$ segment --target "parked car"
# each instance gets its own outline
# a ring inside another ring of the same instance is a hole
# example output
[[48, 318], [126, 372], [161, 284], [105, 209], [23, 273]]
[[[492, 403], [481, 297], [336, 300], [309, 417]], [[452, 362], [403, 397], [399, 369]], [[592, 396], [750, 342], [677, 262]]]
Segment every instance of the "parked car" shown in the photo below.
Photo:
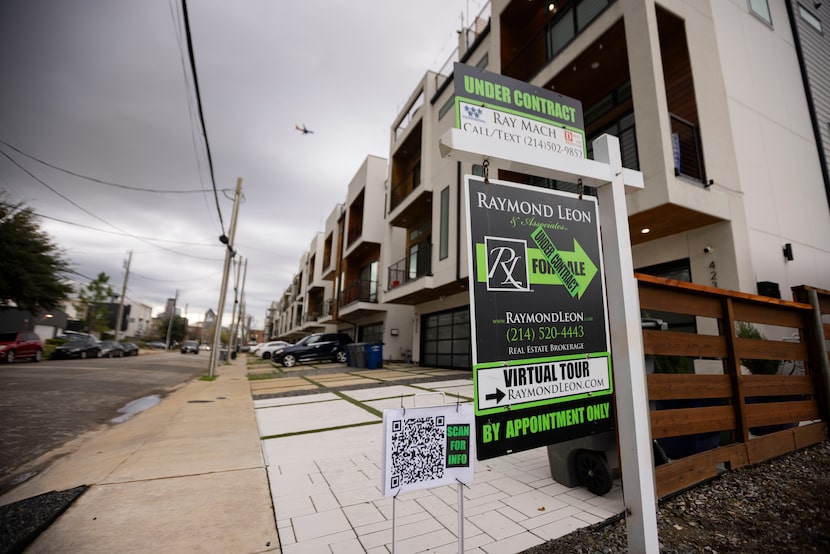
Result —
[[180, 352], [183, 354], [191, 353], [195, 354], [199, 354], [199, 346], [198, 342], [194, 341], [186, 341], [181, 345]]
[[0, 333], [0, 361], [11, 363], [20, 358], [30, 358], [37, 363], [42, 359], [44, 346], [42, 340], [36, 333], [28, 331], [20, 332]]
[[74, 338], [68, 342], [55, 348], [51, 356], [52, 359], [75, 358], [85, 359], [91, 357], [100, 357], [101, 353], [101, 349], [100, 342], [95, 338], [90, 336]]
[[123, 351], [124, 356], [136, 356], [139, 354], [139, 350], [138, 346], [134, 343], [130, 342], [124, 342], [120, 344], [122, 345]]
[[166, 343], [161, 341], [152, 341], [148, 343], [147, 344], [148, 347], [154, 349], [160, 349], [165, 350], [166, 348]]
[[347, 345], [353, 342], [352, 338], [342, 333], [319, 333], [310, 335], [300, 340], [294, 345], [275, 350], [272, 354], [272, 361], [273, 365], [280, 364], [286, 367], [292, 367], [299, 362], [318, 360], [329, 360], [342, 363], [347, 362]]
[[284, 341], [272, 341], [258, 346], [254, 353], [259, 358], [265, 360], [269, 360], [275, 351], [279, 349], [291, 346], [291, 343]]
[[100, 342], [100, 356], [109, 358], [118, 357], [123, 357], [124, 353], [123, 346], [118, 342], [114, 340], [105, 340]]

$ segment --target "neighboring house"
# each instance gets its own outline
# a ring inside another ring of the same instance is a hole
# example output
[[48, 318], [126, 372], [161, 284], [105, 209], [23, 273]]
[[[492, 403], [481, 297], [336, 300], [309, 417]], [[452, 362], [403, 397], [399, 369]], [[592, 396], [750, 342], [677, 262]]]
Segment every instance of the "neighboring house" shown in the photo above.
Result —
[[34, 331], [44, 340], [61, 335], [67, 329], [67, 316], [63, 311], [57, 310], [47, 312], [34, 316], [28, 311], [14, 307], [0, 306], [0, 332]]
[[[412, 359], [428, 366], [470, 368], [471, 356], [466, 229], [462, 199], [463, 174], [483, 174], [481, 165], [441, 158], [437, 140], [454, 125], [453, 60], [543, 87], [582, 101], [587, 143], [606, 133], [619, 138], [624, 167], [642, 171], [646, 187], [626, 196], [635, 270], [743, 292], [792, 299], [791, 287], [804, 284], [830, 290], [830, 33], [830, 2], [746, 0], [568, 0], [552, 2], [494, 0], [459, 35], [459, 49], [439, 71], [426, 71], [392, 124], [388, 163], [370, 156], [356, 179], [346, 187], [346, 203], [335, 205], [320, 239], [315, 237], [292, 282], [269, 309], [267, 323], [276, 338], [296, 338], [313, 330], [309, 318], [362, 340], [386, 342], [384, 357], [405, 358], [411, 349]], [[492, 178], [574, 192], [578, 185], [511, 171], [494, 163], [488, 170]], [[674, 328], [711, 324], [690, 319], [668, 322]], [[385, 177], [377, 176], [376, 166], [386, 164]]]

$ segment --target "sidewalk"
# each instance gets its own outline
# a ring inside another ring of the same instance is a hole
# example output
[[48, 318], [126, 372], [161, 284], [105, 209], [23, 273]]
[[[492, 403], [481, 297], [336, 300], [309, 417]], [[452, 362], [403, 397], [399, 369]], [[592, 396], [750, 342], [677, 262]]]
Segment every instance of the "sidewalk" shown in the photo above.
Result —
[[280, 551], [266, 472], [254, 416], [244, 357], [228, 365], [219, 365], [215, 382], [194, 380], [169, 395], [158, 405], [117, 426], [84, 438], [76, 451], [52, 463], [47, 470], [0, 497], [0, 506], [44, 493], [90, 486], [58, 519], [27, 548], [26, 553], [55, 552], [192, 552], [251, 553]]
[[[326, 364], [322, 367], [301, 366], [280, 372], [263, 362], [249, 373], [259, 379], [249, 381], [245, 356], [228, 365], [219, 365], [215, 382], [194, 380], [167, 396], [161, 403], [112, 428], [86, 436], [44, 471], [0, 498], [0, 506], [46, 493], [90, 486], [69, 508], [26, 549], [26, 553], [77, 552], [201, 552], [242, 553], [279, 552], [290, 554], [327, 552], [387, 554], [392, 551], [393, 501], [382, 496], [380, 478], [383, 409], [429, 405], [445, 402], [472, 401], [473, 387], [470, 373], [390, 363], [375, 371]], [[619, 481], [606, 496], [596, 497], [582, 487], [569, 488], [552, 480], [545, 447], [476, 463], [474, 484], [464, 488], [464, 551], [481, 554], [513, 554], [618, 514], [624, 508]], [[395, 553], [458, 552], [457, 489], [453, 485], [401, 494], [395, 501]]]
[[[381, 370], [328, 367], [317, 372], [299, 367], [283, 370], [282, 376], [251, 381], [256, 416], [266, 460], [282, 550], [286, 554], [317, 553], [321, 552], [387, 554], [393, 550], [393, 501], [381, 494], [382, 415], [383, 409], [473, 401], [473, 385], [471, 373], [385, 363]], [[546, 448], [540, 448], [475, 463], [474, 483], [463, 490], [464, 552], [483, 554], [513, 554], [616, 515], [624, 509], [619, 480], [609, 494], [598, 498], [583, 487], [569, 488], [552, 480]], [[458, 495], [456, 485], [402, 493], [395, 501], [395, 553], [451, 553], [458, 552]], [[260, 370], [267, 375], [272, 367]]]

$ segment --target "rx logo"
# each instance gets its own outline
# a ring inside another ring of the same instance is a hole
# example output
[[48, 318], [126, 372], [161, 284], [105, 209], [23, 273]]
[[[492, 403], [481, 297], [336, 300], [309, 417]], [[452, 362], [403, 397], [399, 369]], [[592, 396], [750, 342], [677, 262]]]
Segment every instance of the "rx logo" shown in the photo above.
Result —
[[464, 105], [463, 107], [466, 113], [467, 117], [472, 119], [479, 120], [482, 112], [482, 108], [468, 105]]
[[488, 291], [518, 291], [525, 292], [530, 290], [527, 262], [527, 244], [524, 240], [495, 237], [485, 237], [485, 249], [487, 258], [486, 262], [487, 276], [486, 283]]

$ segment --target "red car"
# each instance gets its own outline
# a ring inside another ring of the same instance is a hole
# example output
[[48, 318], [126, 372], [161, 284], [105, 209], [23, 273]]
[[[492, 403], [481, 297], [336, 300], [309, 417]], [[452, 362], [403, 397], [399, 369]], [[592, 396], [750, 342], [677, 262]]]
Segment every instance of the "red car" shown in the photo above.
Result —
[[43, 356], [43, 343], [40, 337], [36, 333], [28, 331], [20, 331], [22, 332], [0, 333], [0, 360], [10, 364], [17, 359], [24, 358], [30, 358], [36, 362], [41, 361]]

